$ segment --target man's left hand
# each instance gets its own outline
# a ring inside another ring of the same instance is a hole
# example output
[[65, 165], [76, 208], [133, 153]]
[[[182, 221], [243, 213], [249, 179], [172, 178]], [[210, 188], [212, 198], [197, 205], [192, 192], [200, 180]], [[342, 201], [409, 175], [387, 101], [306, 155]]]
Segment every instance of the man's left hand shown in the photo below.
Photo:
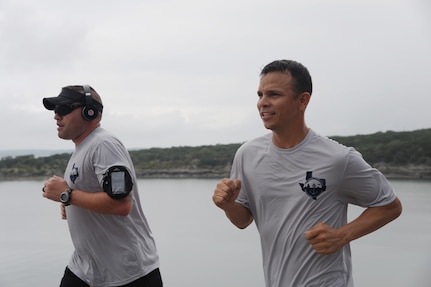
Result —
[[305, 237], [311, 245], [314, 250], [319, 254], [323, 255], [327, 255], [335, 252], [341, 248], [347, 243], [344, 236], [340, 232], [324, 223], [319, 223], [304, 233]]

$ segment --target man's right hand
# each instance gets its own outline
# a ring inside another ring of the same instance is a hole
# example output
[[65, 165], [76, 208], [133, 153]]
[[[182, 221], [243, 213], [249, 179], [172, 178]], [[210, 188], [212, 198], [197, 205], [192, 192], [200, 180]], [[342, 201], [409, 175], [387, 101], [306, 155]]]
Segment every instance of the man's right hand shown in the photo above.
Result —
[[225, 178], [218, 183], [215, 190], [212, 198], [214, 203], [220, 208], [224, 210], [228, 209], [234, 205], [236, 198], [237, 198], [241, 188], [241, 181], [237, 179], [238, 180], [233, 180]]
[[241, 181], [237, 179], [233, 180], [225, 178], [218, 183], [214, 192], [213, 196], [213, 200], [216, 205], [223, 210], [224, 210], [226, 215], [233, 224], [242, 229], [246, 228], [253, 220], [253, 218], [249, 210], [239, 203], [236, 200], [238, 196], [241, 189]]

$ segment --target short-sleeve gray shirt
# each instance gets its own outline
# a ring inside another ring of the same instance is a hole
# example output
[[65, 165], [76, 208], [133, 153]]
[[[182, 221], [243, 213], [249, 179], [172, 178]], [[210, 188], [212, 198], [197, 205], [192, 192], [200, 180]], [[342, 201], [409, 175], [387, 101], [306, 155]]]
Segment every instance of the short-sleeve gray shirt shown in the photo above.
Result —
[[118, 286], [127, 284], [149, 273], [159, 267], [158, 254], [152, 234], [142, 209], [140, 202], [134, 168], [128, 152], [119, 140], [103, 129], [99, 127], [90, 134], [84, 141], [79, 144], [69, 160], [64, 176], [70, 187], [88, 192], [102, 192], [103, 175], [111, 166], [118, 165], [126, 167], [132, 176], [133, 183], [133, 207], [128, 216], [120, 216], [97, 213], [72, 205], [66, 207], [67, 219], [71, 236], [75, 249], [68, 266], [77, 276], [92, 286]]
[[320, 136], [310, 129], [305, 139], [293, 149], [281, 149], [272, 144], [272, 133], [245, 143], [237, 150], [230, 178], [242, 180], [242, 187], [237, 201], [250, 210], [260, 235], [266, 286], [268, 287], [353, 286], [350, 245], [346, 245], [339, 251], [329, 255], [317, 255], [305, 238], [303, 233], [322, 221], [335, 229], [347, 223], [347, 205], [353, 204], [365, 207], [387, 205], [395, 199], [395, 195], [389, 183], [381, 173], [366, 163], [358, 152], [325, 137]]

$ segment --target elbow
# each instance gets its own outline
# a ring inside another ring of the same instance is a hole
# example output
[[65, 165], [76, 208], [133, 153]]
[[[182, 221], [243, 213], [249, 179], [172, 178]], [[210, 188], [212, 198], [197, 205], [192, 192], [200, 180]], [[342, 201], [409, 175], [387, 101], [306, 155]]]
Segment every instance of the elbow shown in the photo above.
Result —
[[247, 225], [236, 225], [236, 227], [242, 230], [246, 229], [248, 227], [248, 223]]
[[253, 222], [253, 218], [250, 216], [247, 221], [245, 221], [239, 222], [231, 219], [231, 222], [238, 228], [242, 230], [246, 228]]
[[394, 202], [393, 201], [394, 206], [393, 207], [393, 211], [394, 219], [398, 218], [401, 215], [403, 207], [402, 209], [402, 207], [401, 200], [400, 202], [399, 198], [396, 198]]
[[130, 193], [127, 197], [120, 199], [118, 199], [114, 200], [114, 214], [121, 216], [125, 216], [124, 217], [129, 215], [133, 207], [133, 199], [131, 194]]
[[128, 216], [130, 213], [132, 209], [132, 202], [130, 201], [126, 202], [124, 202], [124, 203], [118, 206], [115, 213], [120, 216]]
[[386, 223], [385, 224], [390, 222], [394, 220], [400, 216], [402, 212], [402, 205], [399, 199], [397, 197], [394, 201], [387, 205], [383, 207], [385, 210], [386, 215], [385, 218]]
[[232, 224], [233, 224], [239, 229], [243, 230], [244, 229], [249, 225], [243, 224], [238, 224], [232, 221], [231, 220]]
[[243, 206], [239, 204], [235, 204], [235, 208], [229, 210], [225, 210], [225, 213], [228, 218], [231, 222], [233, 224], [238, 228], [240, 229], [244, 229], [250, 225], [253, 221], [254, 220], [252, 215], [248, 209]]

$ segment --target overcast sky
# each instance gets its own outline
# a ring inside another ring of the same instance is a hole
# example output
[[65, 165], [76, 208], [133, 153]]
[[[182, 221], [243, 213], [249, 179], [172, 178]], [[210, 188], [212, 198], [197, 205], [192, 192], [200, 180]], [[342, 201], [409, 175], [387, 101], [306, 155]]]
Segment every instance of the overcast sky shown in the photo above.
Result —
[[63, 86], [88, 83], [101, 94], [105, 106], [102, 126], [117, 135], [129, 149], [138, 148], [206, 145], [239, 143], [266, 133], [256, 108], [259, 73], [263, 66], [275, 59], [294, 59], [308, 67], [313, 78], [314, 90], [306, 115], [307, 125], [325, 136], [366, 134], [389, 130], [407, 131], [431, 127], [431, 0], [339, 0], [323, 1], [185, 0], [181, 1], [147, 0], [112, 1], [0, 0], [0, 67], [1, 133], [0, 150], [17, 149], [73, 149], [73, 142], [58, 139], [53, 112], [44, 109], [41, 98], [57, 96]]

